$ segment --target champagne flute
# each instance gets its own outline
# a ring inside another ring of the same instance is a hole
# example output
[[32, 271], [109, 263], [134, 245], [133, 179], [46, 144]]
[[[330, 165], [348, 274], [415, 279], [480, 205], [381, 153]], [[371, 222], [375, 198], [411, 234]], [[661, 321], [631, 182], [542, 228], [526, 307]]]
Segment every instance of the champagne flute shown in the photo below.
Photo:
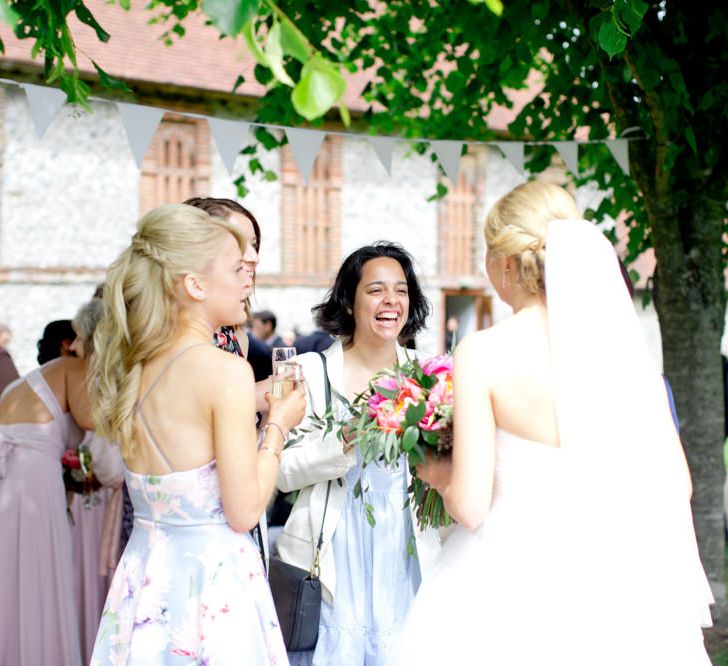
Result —
[[300, 366], [295, 362], [296, 352], [295, 347], [273, 347], [272, 352], [273, 386], [273, 396], [277, 398], [283, 398], [296, 388], [296, 382], [301, 379]]

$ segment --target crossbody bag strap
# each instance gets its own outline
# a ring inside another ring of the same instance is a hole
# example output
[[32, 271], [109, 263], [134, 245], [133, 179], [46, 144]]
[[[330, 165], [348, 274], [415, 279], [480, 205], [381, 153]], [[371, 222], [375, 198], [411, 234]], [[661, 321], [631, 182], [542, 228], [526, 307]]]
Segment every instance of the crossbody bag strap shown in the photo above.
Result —
[[325, 354], [320, 351], [316, 353], [320, 356], [323, 368], [324, 389], [325, 393], [326, 411], [329, 411], [332, 403], [331, 398], [331, 388], [328, 373], [327, 359]]
[[[331, 480], [328, 480], [325, 502], [320, 531], [315, 551], [314, 558], [310, 572], [311, 578], [318, 578], [320, 575], [320, 553], [323, 543], [323, 536], [325, 521], [331, 486]], [[331, 405], [331, 389], [328, 375], [327, 360], [325, 354], [319, 351], [318, 353], [322, 361], [326, 408], [326, 412], [330, 411]]]

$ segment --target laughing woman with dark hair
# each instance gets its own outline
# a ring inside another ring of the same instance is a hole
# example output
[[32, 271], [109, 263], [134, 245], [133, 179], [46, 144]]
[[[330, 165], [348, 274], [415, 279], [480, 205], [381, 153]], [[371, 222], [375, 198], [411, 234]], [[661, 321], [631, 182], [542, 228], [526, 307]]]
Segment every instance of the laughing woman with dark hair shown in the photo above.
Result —
[[[410, 512], [402, 510], [409, 482], [406, 463], [394, 472], [372, 464], [363, 469], [358, 447], [342, 442], [332, 433], [322, 437], [319, 431], [283, 451], [277, 484], [284, 493], [300, 489], [299, 497], [276, 545], [281, 559], [308, 570], [325, 516], [320, 563], [323, 600], [318, 642], [314, 652], [288, 654], [293, 664], [365, 666], [383, 664], [421, 581], [421, 575], [439, 546], [435, 532], [416, 532]], [[335, 398], [338, 393], [351, 400], [365, 389], [374, 374], [406, 358], [398, 339], [415, 335], [424, 325], [431, 308], [418, 283], [410, 255], [397, 244], [381, 242], [358, 249], [346, 258], [325, 301], [313, 309], [319, 327], [338, 338], [326, 352], [328, 379], [332, 389], [334, 411], [341, 418], [346, 418], [346, 407]], [[306, 415], [323, 414], [327, 408], [323, 363], [316, 352], [297, 356], [311, 391]], [[377, 525], [368, 525], [363, 502], [373, 505]], [[365, 500], [353, 497], [352, 489], [361, 474]], [[416, 543], [417, 557], [408, 556], [408, 544]]]

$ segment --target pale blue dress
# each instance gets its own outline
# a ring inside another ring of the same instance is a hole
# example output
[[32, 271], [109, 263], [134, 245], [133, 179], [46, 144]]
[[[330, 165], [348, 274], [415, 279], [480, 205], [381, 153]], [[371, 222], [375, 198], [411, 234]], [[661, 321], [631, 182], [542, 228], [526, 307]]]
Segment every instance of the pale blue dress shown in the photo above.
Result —
[[[390, 471], [372, 463], [364, 468], [362, 478], [363, 497], [354, 498], [353, 489], [362, 471], [360, 457], [358, 463], [347, 474], [348, 494], [332, 541], [336, 568], [336, 591], [334, 604], [322, 603], [319, 637], [315, 652], [289, 654], [292, 666], [380, 666], [386, 662], [420, 584], [420, 568], [416, 555], [408, 555], [408, 549], [415, 553], [413, 528], [410, 511], [404, 507], [407, 496], [407, 476], [404, 460], [397, 471]], [[376, 525], [372, 528], [366, 520], [364, 501], [373, 506]]]

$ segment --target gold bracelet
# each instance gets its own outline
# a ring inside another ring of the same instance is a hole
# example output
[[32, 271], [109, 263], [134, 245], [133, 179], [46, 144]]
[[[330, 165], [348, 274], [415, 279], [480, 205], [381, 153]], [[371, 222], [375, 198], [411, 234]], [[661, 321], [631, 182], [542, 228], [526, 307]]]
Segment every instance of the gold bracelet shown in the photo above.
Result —
[[259, 447], [259, 451], [263, 450], [268, 451], [277, 457], [280, 463], [280, 452], [276, 451], [273, 447], [267, 445], [263, 445]]

